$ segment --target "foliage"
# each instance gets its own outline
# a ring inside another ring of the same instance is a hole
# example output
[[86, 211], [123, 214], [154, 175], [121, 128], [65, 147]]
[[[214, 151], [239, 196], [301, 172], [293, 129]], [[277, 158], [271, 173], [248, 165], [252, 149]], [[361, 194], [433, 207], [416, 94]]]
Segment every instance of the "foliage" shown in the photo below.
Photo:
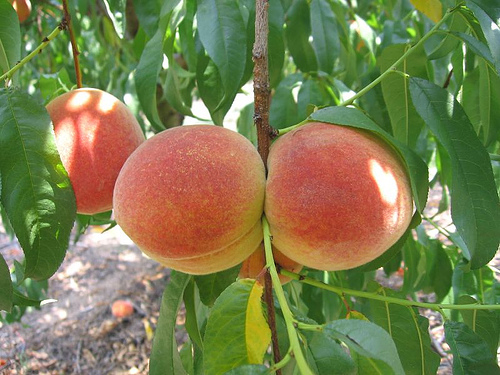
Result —
[[[265, 230], [266, 251], [276, 299], [277, 336], [284, 360], [276, 364], [266, 352], [270, 330], [264, 318], [269, 307], [260, 301], [262, 287], [253, 280], [237, 280], [238, 268], [197, 278], [174, 272], [164, 293], [150, 364], [150, 373], [188, 374], [263, 374], [281, 369], [283, 373], [352, 374], [431, 374], [436, 372], [440, 360], [431, 347], [427, 320], [417, 308], [436, 309], [443, 318], [447, 342], [454, 357], [454, 374], [499, 373], [496, 356], [500, 334], [498, 322], [499, 285], [488, 263], [497, 254], [500, 237], [500, 105], [500, 5], [499, 1], [335, 0], [269, 0], [269, 64], [271, 95], [270, 124], [282, 134], [305, 121], [316, 120], [367, 129], [385, 138], [405, 161], [411, 179], [416, 211], [408, 232], [380, 258], [354, 270], [327, 272], [305, 269], [302, 276], [288, 275], [296, 280], [281, 288], [270, 252], [269, 233]], [[84, 85], [108, 91], [128, 104], [148, 135], [180, 124], [184, 116], [202, 117], [194, 110], [193, 103], [201, 99], [215, 124], [222, 125], [239, 91], [251, 80], [256, 11], [254, 0], [168, 0], [164, 1], [114, 0], [70, 0], [71, 24], [76, 36]], [[47, 292], [47, 282], [64, 258], [75, 221], [80, 235], [89, 224], [115, 224], [108, 213], [94, 217], [76, 216], [73, 191], [55, 148], [53, 132], [44, 105], [58, 95], [74, 88], [76, 80], [67, 32], [62, 30], [63, 8], [57, 1], [33, 1], [33, 12], [21, 26], [8, 0], [0, 0], [0, 119], [0, 198], [3, 226], [18, 238], [25, 255], [23, 262], [7, 263], [0, 255], [0, 306], [4, 323], [19, 320], [28, 307], [39, 307]], [[398, 290], [389, 290], [374, 281], [375, 271], [382, 266], [387, 276], [403, 272], [403, 286]], [[185, 329], [190, 336], [179, 353], [174, 334], [177, 312], [183, 302], [186, 309]], [[236, 129], [256, 144], [256, 133], [251, 123], [252, 105], [243, 110]], [[442, 188], [437, 212], [427, 206], [428, 188]], [[450, 209], [453, 225], [441, 226], [435, 216]], [[431, 293], [435, 302], [418, 302], [420, 292]], [[17, 62], [33, 51], [38, 52], [28, 60]]]

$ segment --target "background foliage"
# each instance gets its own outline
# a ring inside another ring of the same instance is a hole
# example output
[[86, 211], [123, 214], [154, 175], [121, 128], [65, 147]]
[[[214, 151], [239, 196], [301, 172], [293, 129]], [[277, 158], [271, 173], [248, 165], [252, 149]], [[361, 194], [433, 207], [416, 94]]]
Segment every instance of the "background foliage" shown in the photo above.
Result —
[[[336, 272], [303, 270], [308, 279], [285, 286], [283, 295], [290, 311], [276, 300], [278, 337], [283, 356], [290, 348], [301, 351], [306, 361], [285, 356], [283, 373], [291, 374], [306, 367], [319, 374], [384, 373], [435, 374], [440, 360], [431, 348], [427, 320], [413, 304], [389, 303], [390, 298], [418, 300], [422, 292], [432, 295], [435, 310], [442, 314], [447, 341], [454, 356], [454, 374], [499, 374], [496, 355], [500, 335], [498, 309], [442, 310], [442, 304], [499, 304], [498, 270], [488, 264], [497, 252], [500, 235], [500, 208], [498, 198], [500, 175], [500, 3], [496, 0], [439, 1], [397, 0], [269, 0], [269, 64], [271, 92], [270, 124], [279, 130], [309, 119], [369, 129], [386, 138], [404, 158], [410, 172], [417, 211], [410, 229], [395, 246], [377, 260], [356, 269]], [[192, 104], [201, 99], [214, 123], [221, 126], [238, 92], [252, 79], [255, 8], [254, 0], [195, 0], [175, 1], [75, 0], [69, 2], [85, 86], [103, 89], [121, 99], [132, 109], [148, 136], [182, 123], [184, 116], [200, 117]], [[28, 306], [38, 307], [47, 296], [47, 279], [56, 272], [65, 255], [75, 221], [78, 234], [91, 224], [113, 223], [110, 213], [93, 217], [77, 216], [71, 186], [55, 148], [50, 119], [43, 106], [56, 96], [75, 87], [76, 80], [68, 35], [62, 31], [33, 59], [25, 63], [0, 89], [0, 200], [3, 226], [20, 241], [26, 258], [8, 265], [0, 255], [0, 305], [3, 322], [18, 321]], [[165, 293], [151, 360], [151, 373], [189, 374], [261, 374], [270, 371], [262, 363], [269, 343], [260, 286], [253, 281], [237, 280], [238, 268], [198, 278], [174, 272]], [[33, 1], [31, 15], [21, 26], [8, 0], [0, 0], [0, 75], [4, 75], [57, 28], [63, 17], [59, 1]], [[190, 337], [179, 353], [172, 341], [176, 315], [181, 302], [186, 306], [186, 329]], [[236, 129], [256, 144], [252, 103], [242, 111]], [[386, 289], [375, 281], [375, 270], [382, 267], [387, 277], [396, 272], [405, 274], [400, 290]], [[428, 189], [442, 188], [437, 211], [425, 210]], [[453, 225], [442, 227], [433, 218], [450, 208]], [[231, 326], [219, 332], [221, 317], [231, 316]], [[248, 327], [258, 326], [258, 335], [249, 334]], [[439, 237], [431, 234], [430, 228], [438, 229]], [[291, 331], [289, 318], [296, 319]], [[322, 285], [307, 280], [320, 280]]]

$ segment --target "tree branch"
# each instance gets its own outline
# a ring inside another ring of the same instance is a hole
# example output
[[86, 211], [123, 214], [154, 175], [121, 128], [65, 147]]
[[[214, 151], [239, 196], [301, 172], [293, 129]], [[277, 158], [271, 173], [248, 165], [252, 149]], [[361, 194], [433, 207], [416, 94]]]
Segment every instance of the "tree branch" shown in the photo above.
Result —
[[[268, 7], [269, 5], [267, 0], [256, 0], [255, 41], [253, 49], [254, 72], [254, 122], [257, 130], [258, 144], [258, 151], [265, 165], [269, 153], [270, 143], [273, 132], [269, 124], [270, 92], [268, 65]], [[264, 296], [267, 307], [268, 321], [271, 331], [274, 362], [278, 363], [281, 359], [279, 348], [275, 317], [272, 283], [271, 277], [268, 269], [266, 269], [264, 287], [265, 289]], [[275, 372], [280, 375], [282, 370], [278, 369]]]
[[75, 69], [76, 79], [76, 83], [78, 88], [82, 88], [82, 82], [81, 71], [79, 61], [79, 55], [80, 53], [76, 41], [71, 23], [71, 17], [69, 11], [68, 4], [68, 0], [62, 0], [63, 5], [64, 19], [67, 25], [69, 31], [70, 39], [72, 47], [73, 57]]

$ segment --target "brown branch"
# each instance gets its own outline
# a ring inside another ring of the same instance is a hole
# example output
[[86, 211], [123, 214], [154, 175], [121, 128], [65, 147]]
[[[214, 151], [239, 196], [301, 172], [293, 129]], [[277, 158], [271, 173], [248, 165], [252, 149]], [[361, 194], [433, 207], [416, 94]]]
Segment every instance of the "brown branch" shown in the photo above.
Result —
[[68, 0], [62, 0], [63, 5], [64, 19], [67, 25], [69, 31], [71, 44], [73, 53], [73, 57], [75, 69], [77, 87], [82, 89], [82, 82], [81, 71], [78, 57], [80, 53], [78, 48], [71, 23], [71, 17], [69, 11], [68, 4]]
[[254, 79], [254, 122], [257, 128], [258, 146], [258, 150], [265, 164], [266, 163], [269, 151], [270, 142], [273, 131], [269, 124], [270, 92], [268, 65], [268, 0], [256, 0], [255, 40], [253, 51], [254, 71], [253, 69]]
[[444, 84], [443, 83], [443, 87], [444, 89], [448, 88], [449, 85], [453, 74], [453, 69], [451, 69], [447, 76], [447, 77]]
[[[258, 152], [266, 165], [271, 139], [274, 133], [269, 124], [270, 92], [268, 65], [268, 9], [269, 5], [267, 0], [256, 0], [255, 41], [253, 49], [254, 72], [254, 122], [257, 129], [258, 145]], [[273, 355], [275, 363], [278, 363], [281, 359], [278, 342], [273, 295], [272, 282], [268, 268], [264, 276], [265, 280], [264, 284], [265, 290], [264, 296], [267, 307], [268, 323], [270, 327], [271, 331]], [[276, 374], [281, 375], [281, 370], [277, 370]]]

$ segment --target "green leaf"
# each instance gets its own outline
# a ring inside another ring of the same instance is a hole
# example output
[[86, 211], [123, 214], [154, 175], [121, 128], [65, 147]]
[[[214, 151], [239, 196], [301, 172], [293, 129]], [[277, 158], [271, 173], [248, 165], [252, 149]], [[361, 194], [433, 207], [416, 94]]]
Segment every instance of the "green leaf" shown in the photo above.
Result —
[[430, 18], [433, 22], [437, 23], [442, 17], [442, 5], [440, 0], [409, 0], [415, 7], [418, 10]]
[[432, 241], [430, 250], [435, 252], [435, 257], [430, 274], [430, 280], [432, 288], [436, 295], [436, 302], [441, 302], [448, 294], [451, 288], [453, 271], [451, 262], [442, 245], [439, 241]]
[[350, 126], [371, 131], [379, 135], [399, 151], [406, 163], [410, 178], [412, 187], [413, 195], [417, 209], [421, 212], [425, 208], [428, 188], [428, 173], [427, 166], [423, 160], [414, 152], [396, 140], [390, 135], [383, 130], [362, 112], [354, 108], [340, 107], [328, 107], [315, 112], [308, 118], [312, 121], [320, 121], [334, 124]]
[[489, 49], [487, 45], [471, 36], [467, 34], [460, 32], [450, 32], [450, 35], [453, 35], [465, 42], [471, 51], [485, 60], [490, 64], [494, 66], [493, 58]]
[[493, 143], [497, 138], [500, 128], [500, 106], [497, 104], [500, 103], [500, 79], [492, 69], [485, 62], [479, 62], [479, 98], [480, 120], [480, 135], [483, 141], [483, 144], [487, 147]]
[[[382, 301], [370, 300], [370, 308], [372, 315], [373, 322], [380, 326], [387, 331], [394, 341], [406, 375], [429, 374], [436, 374], [438, 368], [440, 363], [440, 357], [431, 347], [431, 342], [428, 329], [429, 323], [425, 317], [419, 315], [418, 310], [410, 307], [387, 303]], [[376, 291], [385, 296], [394, 296], [393, 292], [379, 286]]]
[[[414, 148], [420, 133], [424, 124], [422, 120], [418, 115], [411, 101], [408, 80], [398, 74], [390, 74], [381, 82], [382, 91], [392, 125], [392, 134], [396, 139], [404, 144]], [[418, 49], [412, 54], [411, 58], [406, 60], [403, 65], [403, 71], [412, 76], [427, 77], [426, 63], [427, 58], [423, 47]], [[397, 44], [385, 48], [378, 60], [381, 71], [385, 71], [398, 59], [406, 52], [407, 45]]]
[[301, 121], [307, 118], [307, 116], [311, 113], [314, 106], [318, 106], [318, 107], [329, 104], [326, 95], [317, 80], [311, 78], [305, 79], [300, 87], [297, 98], [298, 117], [298, 121]]
[[112, 22], [115, 31], [121, 39], [124, 37], [126, 20], [125, 19], [126, 9], [125, 11], [126, 5], [127, 0], [103, 0], [103, 3], [106, 9], [106, 11]]
[[324, 328], [324, 333], [333, 339], [343, 341], [352, 351], [365, 358], [360, 362], [358, 359], [358, 374], [371, 373], [364, 371], [365, 367], [372, 370], [377, 369], [382, 374], [386, 374], [403, 375], [404, 371], [394, 342], [388, 333], [380, 327], [370, 322], [362, 320], [337, 320], [327, 324]]
[[200, 292], [201, 301], [207, 306], [212, 307], [219, 296], [225, 289], [235, 281], [239, 273], [240, 264], [237, 266], [226, 270], [211, 274], [198, 276], [193, 277]]
[[283, 25], [284, 23], [284, 15], [282, 6], [280, 0], [269, 0], [269, 16], [268, 49], [268, 61], [269, 71], [270, 87], [273, 88], [278, 84], [281, 78], [282, 70], [284, 64], [285, 52]]
[[307, 334], [308, 341], [307, 345], [308, 351], [307, 353], [308, 361], [314, 371], [318, 375], [352, 375], [357, 374], [356, 366], [353, 360], [339, 344], [323, 333], [318, 332]]
[[30, 306], [31, 307], [40, 307], [41, 303], [43, 300], [36, 299], [28, 297], [22, 294], [18, 291], [14, 290], [13, 295], [13, 304], [17, 306], [26, 307]]
[[167, 28], [170, 22], [172, 9], [176, 6], [179, 0], [169, 0], [164, 2], [161, 10], [159, 24], [153, 36], [147, 43], [143, 51], [135, 73], [135, 82], [137, 95], [142, 108], [146, 116], [155, 130], [160, 131], [165, 129], [158, 114], [156, 97], [158, 76], [161, 70], [163, 61], [163, 45], [165, 40]]
[[281, 81], [275, 91], [271, 101], [269, 120], [271, 126], [276, 129], [281, 129], [295, 124], [299, 122], [298, 117], [298, 108], [292, 93], [292, 89], [301, 81], [303, 80], [303, 75], [300, 73], [296, 73], [288, 76]]
[[478, 335], [468, 327], [465, 323], [452, 321], [446, 321], [444, 325], [445, 331], [445, 338], [451, 349], [453, 356], [453, 375], [471, 375], [500, 374], [500, 370], [496, 360], [496, 355], [493, 357], [487, 343]]
[[252, 102], [244, 107], [241, 111], [239, 117], [237, 121], [237, 131], [248, 139], [257, 147], [257, 132], [256, 127], [254, 123], [253, 117], [254, 113], [254, 103]]
[[[496, 356], [500, 337], [500, 317], [495, 311], [479, 310], [460, 310], [460, 313], [466, 325], [486, 342], [492, 356]], [[479, 302], [477, 300], [470, 296], [461, 296], [458, 300], [458, 304], [474, 304]]]
[[0, 73], [4, 73], [11, 69], [20, 59], [21, 53], [21, 38], [19, 22], [17, 14], [10, 3], [6, 1], [0, 1]]
[[156, 33], [160, 19], [160, 13], [163, 1], [159, 0], [148, 1], [138, 0], [133, 0], [134, 9], [139, 21], [141, 27], [150, 38]]
[[10, 312], [12, 308], [13, 302], [13, 287], [11, 278], [9, 268], [5, 260], [0, 253], [0, 310], [4, 310]]
[[316, 54], [319, 70], [331, 75], [333, 69], [334, 63], [339, 54], [340, 46], [340, 41], [337, 28], [335, 16], [327, 0], [312, 0], [310, 3], [310, 11], [312, 35], [313, 38], [312, 45]]
[[317, 69], [317, 62], [315, 52], [309, 40], [311, 33], [311, 24], [309, 4], [307, 0], [295, 0], [286, 13], [286, 24], [285, 35], [288, 49], [293, 58], [294, 62], [298, 69], [303, 72], [316, 71]]
[[69, 241], [70, 232], [76, 216], [76, 205], [73, 190], [56, 148], [54, 136], [50, 118], [46, 110], [28, 95], [17, 90], [0, 90], [0, 150], [1, 202], [25, 254], [25, 276], [38, 280], [46, 279], [53, 275], [59, 267], [65, 256]]
[[459, 12], [455, 12], [451, 17], [451, 21], [449, 23], [449, 32], [443, 35], [442, 31], [441, 33], [435, 34], [434, 38], [441, 38], [440, 42], [428, 55], [428, 59], [431, 60], [439, 59], [449, 55], [451, 53], [456, 49], [460, 41], [454, 36], [455, 32], [461, 33], [467, 30], [467, 23]]
[[243, 365], [224, 373], [224, 375], [265, 375], [270, 374], [269, 370], [266, 366], [258, 364], [259, 365], [253, 364], [251, 365]]
[[487, 263], [496, 253], [500, 239], [500, 206], [489, 156], [487, 152], [476, 135], [462, 107], [447, 91], [432, 83], [418, 78], [410, 78], [410, 90], [413, 102], [419, 114], [439, 141], [447, 151], [451, 160], [452, 168], [451, 200], [452, 204], [451, 213], [458, 232], [466, 244], [465, 255], [470, 261], [473, 269], [478, 268]]
[[185, 328], [192, 342], [196, 344], [203, 351], [203, 344], [197, 319], [196, 312], [197, 312], [196, 305], [200, 301], [199, 297], [196, 292], [194, 280], [190, 278], [190, 280], [184, 291], [183, 299], [186, 311]]
[[172, 270], [169, 282], [164, 290], [157, 327], [155, 333], [150, 360], [150, 374], [154, 375], [173, 374], [171, 375], [186, 374], [180, 363], [180, 359], [175, 338], [174, 329], [175, 329], [177, 314], [183, 299], [184, 291], [192, 276]]
[[262, 364], [264, 356], [271, 339], [271, 333], [263, 314], [261, 299], [263, 288], [261, 284], [252, 279], [243, 279], [234, 283], [221, 293], [210, 313], [207, 324], [204, 339], [204, 367], [207, 375], [215, 375], [222, 374], [240, 365], [249, 364]]
[[488, 43], [491, 54], [495, 63], [497, 74], [500, 75], [500, 8], [496, 2], [492, 2], [488, 0], [466, 0], [466, 4], [469, 9], [472, 10], [480, 25], [484, 35]]
[[219, 73], [222, 84], [223, 92], [223, 97], [217, 105], [214, 110], [215, 111], [223, 107], [228, 101], [232, 101], [238, 90], [245, 71], [247, 48], [246, 27], [237, 2], [230, 0], [198, 0], [197, 21], [199, 33], [199, 37], [208, 55], [214, 63]]

